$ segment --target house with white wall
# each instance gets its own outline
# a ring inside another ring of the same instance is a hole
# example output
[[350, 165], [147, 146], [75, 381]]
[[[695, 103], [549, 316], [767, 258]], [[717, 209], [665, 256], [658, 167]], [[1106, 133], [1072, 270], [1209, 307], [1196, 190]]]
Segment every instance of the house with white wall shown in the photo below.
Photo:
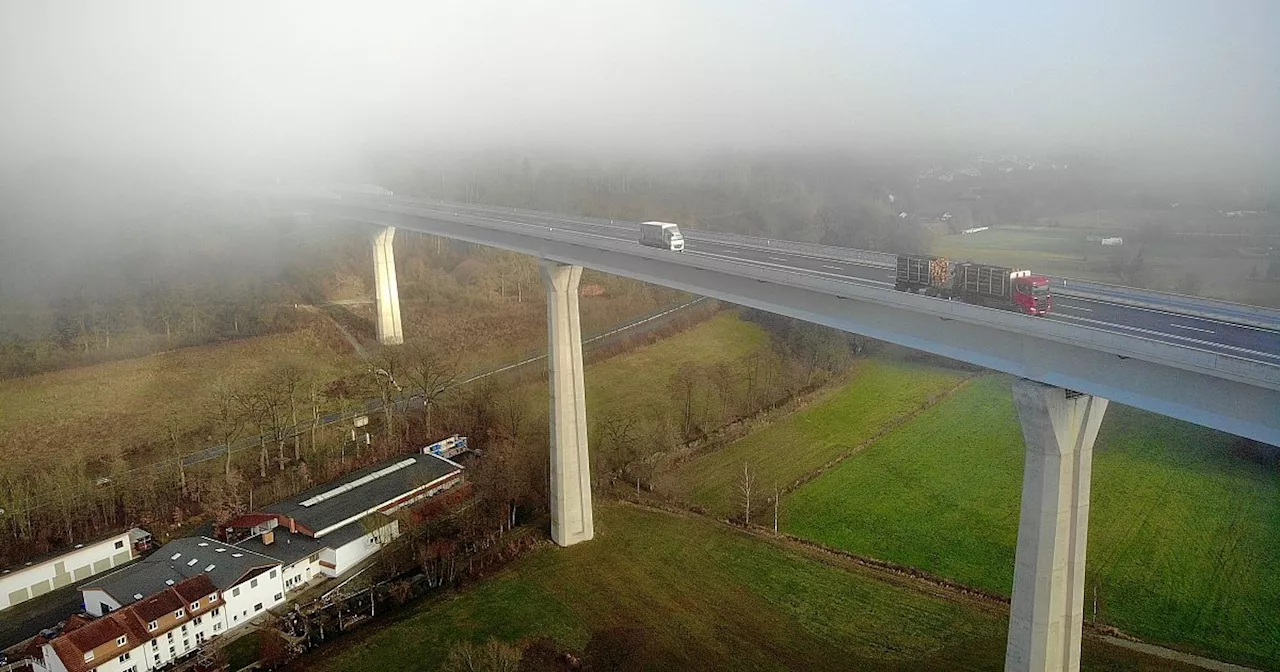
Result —
[[40, 667], [51, 672], [135, 672], [159, 669], [192, 655], [207, 641], [226, 632], [226, 609], [222, 596], [208, 576], [201, 574], [175, 584], [149, 597], [95, 620], [71, 619], [61, 635], [43, 644]]
[[151, 536], [137, 527], [87, 541], [17, 566], [0, 571], [0, 611], [44, 594], [128, 563], [138, 557], [145, 544], [149, 542]]

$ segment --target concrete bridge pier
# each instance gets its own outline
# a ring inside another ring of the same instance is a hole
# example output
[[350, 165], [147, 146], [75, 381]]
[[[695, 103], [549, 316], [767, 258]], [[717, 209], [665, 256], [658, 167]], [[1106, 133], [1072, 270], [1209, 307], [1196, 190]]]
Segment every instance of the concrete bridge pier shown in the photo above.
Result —
[[394, 227], [385, 227], [375, 232], [372, 238], [375, 272], [376, 328], [378, 342], [383, 345], [398, 345], [404, 342], [401, 320], [398, 288], [393, 249]]
[[540, 268], [548, 291], [548, 361], [551, 396], [550, 431], [550, 497], [552, 538], [560, 546], [569, 546], [593, 538], [591, 485], [585, 412], [584, 375], [579, 314], [578, 289], [583, 267], [543, 261]]
[[1009, 672], [1077, 672], [1080, 668], [1080, 652], [1084, 607], [1086, 549], [1091, 483], [1092, 450], [1108, 401], [1021, 378], [1014, 383], [1014, 398], [1024, 435], [1026, 453], [1005, 670]]

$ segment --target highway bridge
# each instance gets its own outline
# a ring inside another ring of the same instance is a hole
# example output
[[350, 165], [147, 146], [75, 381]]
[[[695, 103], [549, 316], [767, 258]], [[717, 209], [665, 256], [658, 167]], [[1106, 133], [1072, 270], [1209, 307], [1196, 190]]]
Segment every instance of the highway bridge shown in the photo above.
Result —
[[1079, 670], [1084, 603], [1084, 580], [1093, 444], [1109, 399], [1274, 445], [1280, 445], [1280, 315], [1260, 308], [1055, 278], [1054, 314], [1036, 317], [895, 291], [891, 279], [894, 256], [881, 253], [699, 231], [686, 231], [686, 252], [678, 253], [639, 245], [637, 224], [548, 213], [381, 195], [279, 190], [265, 193], [275, 211], [353, 221], [371, 227], [374, 254], [379, 340], [388, 345], [403, 342], [392, 243], [397, 229], [444, 236], [539, 257], [548, 291], [549, 361], [551, 391], [551, 502], [553, 539], [564, 547], [591, 539], [593, 530], [577, 288], [583, 266], [838, 328], [1015, 375], [1014, 398], [1027, 444], [1006, 664], [1009, 671]]

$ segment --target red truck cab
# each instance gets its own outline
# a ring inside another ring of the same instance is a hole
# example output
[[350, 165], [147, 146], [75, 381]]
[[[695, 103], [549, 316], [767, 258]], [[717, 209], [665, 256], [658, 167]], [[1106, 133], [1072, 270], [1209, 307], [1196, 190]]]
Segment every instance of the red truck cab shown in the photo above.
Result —
[[1013, 300], [1019, 311], [1031, 315], [1040, 316], [1049, 313], [1052, 307], [1052, 299], [1048, 278], [1029, 274], [1014, 278], [1013, 291]]

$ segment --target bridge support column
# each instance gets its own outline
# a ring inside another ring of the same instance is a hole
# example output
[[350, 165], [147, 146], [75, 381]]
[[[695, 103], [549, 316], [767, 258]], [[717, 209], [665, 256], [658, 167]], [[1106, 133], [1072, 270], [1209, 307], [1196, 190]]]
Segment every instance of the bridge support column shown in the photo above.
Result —
[[540, 265], [548, 291], [548, 360], [551, 396], [550, 431], [550, 493], [552, 539], [564, 547], [593, 538], [593, 523], [591, 485], [585, 413], [584, 375], [579, 316], [578, 289], [582, 268], [545, 261]]
[[376, 324], [377, 339], [381, 345], [397, 345], [403, 343], [403, 338], [397, 280], [393, 250], [394, 227], [385, 227], [374, 234], [372, 239], [375, 270]]
[[1026, 445], [1024, 475], [1005, 668], [1006, 672], [1077, 672], [1080, 667], [1087, 533], [1090, 501], [1092, 450], [1108, 400], [1075, 393], [1021, 378], [1014, 383], [1014, 397]]

